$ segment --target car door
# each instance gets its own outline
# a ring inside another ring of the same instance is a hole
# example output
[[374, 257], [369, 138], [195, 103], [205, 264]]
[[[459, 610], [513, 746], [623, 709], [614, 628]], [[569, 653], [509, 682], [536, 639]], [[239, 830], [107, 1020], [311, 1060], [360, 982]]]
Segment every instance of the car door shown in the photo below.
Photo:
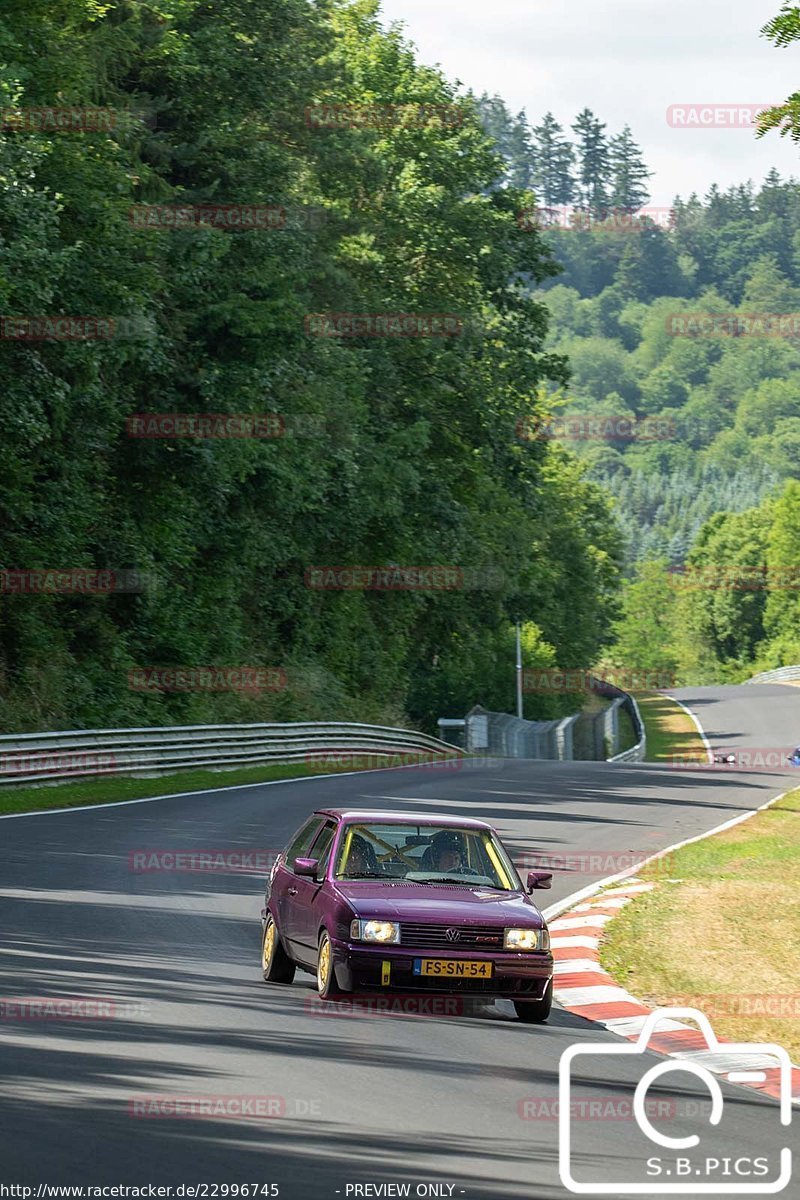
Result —
[[321, 815], [315, 813], [303, 825], [293, 838], [275, 869], [268, 887], [266, 901], [272, 913], [280, 933], [287, 943], [287, 929], [291, 925], [294, 903], [298, 896], [297, 882], [298, 878], [290, 867], [296, 858], [305, 856], [325, 820]]
[[296, 893], [288, 910], [284, 933], [289, 945], [290, 952], [298, 961], [315, 965], [317, 956], [319, 920], [319, 899], [324, 883], [325, 874], [337, 824], [329, 820], [317, 831], [310, 849], [301, 856], [320, 860], [316, 878], [294, 876], [292, 883]]

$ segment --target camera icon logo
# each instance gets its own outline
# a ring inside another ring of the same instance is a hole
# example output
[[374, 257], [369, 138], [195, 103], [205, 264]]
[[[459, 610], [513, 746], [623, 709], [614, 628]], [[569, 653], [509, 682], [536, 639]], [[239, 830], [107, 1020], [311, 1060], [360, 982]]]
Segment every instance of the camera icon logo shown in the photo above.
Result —
[[[785, 1048], [769, 1043], [719, 1043], [706, 1015], [696, 1009], [662, 1008], [648, 1015], [636, 1043], [617, 1045], [602, 1043], [574, 1044], [561, 1055], [559, 1072], [559, 1171], [562, 1184], [572, 1193], [586, 1195], [748, 1195], [776, 1194], [786, 1188], [792, 1177], [792, 1152], [788, 1146], [766, 1153], [724, 1153], [723, 1147], [742, 1143], [741, 1130], [725, 1130], [725, 1104], [718, 1077], [740, 1083], [764, 1082], [766, 1070], [779, 1071], [780, 1099], [778, 1111], [780, 1126], [790, 1126], [792, 1113], [792, 1065]], [[596, 1152], [581, 1152], [572, 1107], [576, 1079], [582, 1077], [582, 1090], [590, 1080], [600, 1078], [601, 1063], [613, 1058], [604, 1077], [617, 1079], [620, 1095], [633, 1088], [631, 1111], [635, 1122], [623, 1131], [624, 1141], [615, 1157], [609, 1145], [610, 1158], [618, 1163], [617, 1173], [630, 1176], [615, 1181], [576, 1177], [596, 1163]], [[663, 1090], [667, 1076], [674, 1075], [674, 1088], [686, 1096], [687, 1073], [703, 1084], [711, 1101], [707, 1123], [693, 1111], [695, 1127], [703, 1120], [703, 1128], [694, 1133], [687, 1110], [699, 1110], [696, 1100], [690, 1102], [673, 1126], [673, 1136], [655, 1127], [648, 1113], [648, 1090], [659, 1081]], [[677, 1017], [695, 1022], [708, 1049], [687, 1051], [647, 1068], [644, 1058], [656, 1027], [666, 1021], [669, 1029], [686, 1028], [675, 1024]], [[727, 1140], [713, 1147], [714, 1131]]]

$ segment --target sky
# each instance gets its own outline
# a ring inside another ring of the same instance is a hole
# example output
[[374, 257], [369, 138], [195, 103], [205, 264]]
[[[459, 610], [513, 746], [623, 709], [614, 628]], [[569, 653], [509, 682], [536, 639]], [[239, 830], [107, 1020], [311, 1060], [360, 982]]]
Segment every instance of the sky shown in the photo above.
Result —
[[[773, 165], [784, 176], [800, 176], [800, 147], [772, 132], [757, 141], [742, 110], [781, 101], [800, 87], [800, 43], [778, 50], [759, 31], [780, 9], [780, 0], [673, 0], [667, 5], [648, 0], [382, 0], [383, 21], [401, 20], [423, 63], [440, 65], [446, 76], [476, 91], [501, 95], [513, 113], [524, 108], [532, 125], [550, 110], [566, 129], [584, 106], [591, 108], [612, 136], [628, 123], [652, 172], [650, 205], [668, 207], [675, 195], [704, 194], [713, 182], [722, 188], [752, 179], [758, 184]], [[716, 111], [733, 107], [739, 115]]]

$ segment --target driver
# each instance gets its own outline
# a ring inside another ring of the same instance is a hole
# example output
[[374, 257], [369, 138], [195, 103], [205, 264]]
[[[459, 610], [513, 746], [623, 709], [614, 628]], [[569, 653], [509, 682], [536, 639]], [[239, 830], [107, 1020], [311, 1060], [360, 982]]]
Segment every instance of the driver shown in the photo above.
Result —
[[431, 857], [434, 870], [446, 873], [457, 872], [461, 871], [464, 865], [464, 850], [462, 840], [456, 832], [443, 831], [436, 834], [431, 840]]
[[376, 864], [373, 849], [361, 835], [355, 835], [352, 840], [349, 851], [346, 864], [346, 872], [347, 876], [359, 875], [375, 871]]

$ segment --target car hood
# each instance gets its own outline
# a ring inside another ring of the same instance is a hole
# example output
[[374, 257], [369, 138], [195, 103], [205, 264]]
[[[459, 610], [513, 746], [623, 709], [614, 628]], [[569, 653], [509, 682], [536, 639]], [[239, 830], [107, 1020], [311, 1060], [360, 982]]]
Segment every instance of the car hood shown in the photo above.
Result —
[[337, 881], [335, 888], [359, 917], [427, 923], [479, 924], [513, 926], [515, 922], [534, 926], [543, 924], [543, 918], [533, 901], [523, 892], [502, 893], [476, 888], [399, 883], [395, 885], [371, 881]]

